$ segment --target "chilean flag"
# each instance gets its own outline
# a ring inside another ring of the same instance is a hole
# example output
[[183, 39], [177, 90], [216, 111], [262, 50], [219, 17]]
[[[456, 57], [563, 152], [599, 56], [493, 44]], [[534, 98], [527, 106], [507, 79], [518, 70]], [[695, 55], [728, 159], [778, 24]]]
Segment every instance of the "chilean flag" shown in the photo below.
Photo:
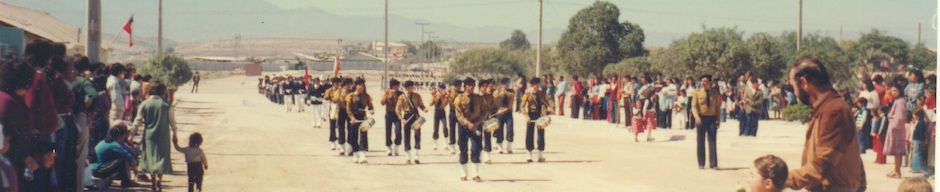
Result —
[[133, 17], [133, 13], [132, 15], [123, 27], [123, 30], [129, 34], [129, 47], [133, 47], [132, 29], [132, 23], [134, 22]]

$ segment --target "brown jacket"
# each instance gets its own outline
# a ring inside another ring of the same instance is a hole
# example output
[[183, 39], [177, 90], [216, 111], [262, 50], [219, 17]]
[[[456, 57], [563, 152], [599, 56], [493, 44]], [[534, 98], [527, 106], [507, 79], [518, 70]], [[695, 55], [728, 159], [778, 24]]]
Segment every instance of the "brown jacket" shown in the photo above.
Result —
[[850, 108], [840, 94], [832, 92], [815, 101], [812, 106], [812, 114], [806, 134], [806, 139], [800, 168], [789, 172], [786, 188], [795, 189], [806, 189], [810, 191], [858, 191], [866, 189], [866, 179], [863, 164], [860, 157], [859, 144]]

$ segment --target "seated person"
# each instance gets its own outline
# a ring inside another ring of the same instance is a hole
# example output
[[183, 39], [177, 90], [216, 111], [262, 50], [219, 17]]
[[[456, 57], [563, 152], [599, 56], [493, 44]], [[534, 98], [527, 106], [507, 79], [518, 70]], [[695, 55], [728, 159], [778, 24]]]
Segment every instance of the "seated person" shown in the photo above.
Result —
[[132, 181], [128, 173], [130, 169], [131, 165], [136, 165], [137, 161], [136, 157], [125, 149], [119, 142], [127, 138], [127, 127], [121, 123], [111, 128], [106, 139], [95, 145], [95, 150], [98, 161], [90, 165], [92, 169], [93, 176], [101, 178], [104, 178], [116, 173], [117, 175], [117, 179], [121, 180], [121, 186], [124, 188], [138, 186], [138, 184]]

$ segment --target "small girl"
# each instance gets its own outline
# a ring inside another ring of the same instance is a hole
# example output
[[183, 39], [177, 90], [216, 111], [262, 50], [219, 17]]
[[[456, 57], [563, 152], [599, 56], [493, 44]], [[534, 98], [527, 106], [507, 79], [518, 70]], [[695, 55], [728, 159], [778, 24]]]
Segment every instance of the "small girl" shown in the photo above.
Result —
[[927, 128], [925, 120], [925, 112], [921, 109], [917, 109], [919, 110], [914, 111], [913, 118], [913, 122], [911, 122], [913, 132], [911, 138], [913, 147], [912, 151], [911, 166], [913, 173], [923, 173], [926, 166], [927, 145], [926, 141], [927, 135]]
[[751, 168], [750, 172], [750, 176], [748, 180], [750, 191], [755, 192], [778, 192], [783, 190], [788, 177], [788, 169], [786, 163], [780, 158], [773, 155], [767, 155], [762, 157], [761, 157], [754, 160], [754, 167]]
[[187, 165], [188, 183], [189, 192], [193, 192], [195, 186], [195, 190], [202, 191], [202, 184], [204, 172], [208, 167], [206, 157], [203, 151], [200, 147], [203, 141], [201, 134], [199, 132], [191, 134], [189, 141], [189, 146], [184, 148], [179, 147], [176, 136], [173, 136], [173, 143], [176, 150], [184, 154]]
[[643, 116], [645, 114], [645, 110], [643, 108], [643, 102], [645, 99], [640, 98], [642, 99], [637, 99], [634, 104], [632, 110], [632, 116], [633, 120], [631, 121], [632, 125], [631, 126], [631, 130], [634, 134], [634, 136], [635, 142], [639, 142], [637, 138], [638, 134], [644, 132], [645, 120]]
[[888, 121], [887, 114], [889, 110], [887, 106], [882, 106], [877, 110], [873, 111], [873, 116], [875, 116], [872, 120], [871, 130], [872, 142], [872, 148], [876, 153], [876, 157], [875, 164], [886, 164], [886, 157], [884, 153], [884, 149], [885, 137], [888, 125]]
[[685, 91], [679, 91], [677, 97], [677, 101], [676, 99], [674, 110], [675, 108], [678, 112], [676, 119], [679, 123], [674, 126], [685, 126], [689, 118], [688, 115], [688, 98]]

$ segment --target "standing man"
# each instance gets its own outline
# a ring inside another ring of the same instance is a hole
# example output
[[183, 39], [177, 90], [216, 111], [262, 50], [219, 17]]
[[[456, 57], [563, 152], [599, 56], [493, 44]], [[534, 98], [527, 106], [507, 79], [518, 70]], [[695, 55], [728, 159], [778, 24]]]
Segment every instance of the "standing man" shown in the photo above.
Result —
[[192, 88], [191, 93], [198, 93], [198, 91], [199, 83], [201, 79], [199, 73], [200, 72], [196, 72], [192, 79], [193, 83], [193, 87]]
[[326, 119], [324, 109], [324, 99], [325, 91], [331, 87], [325, 81], [319, 78], [315, 78], [312, 83], [308, 86], [308, 98], [309, 98], [312, 110], [312, 126], [316, 128], [321, 128], [323, 123]]
[[[438, 133], [443, 133], [444, 137], [448, 137], [448, 129], [445, 112], [445, 107], [449, 104], [447, 98], [447, 93], [444, 84], [438, 84], [438, 89], [432, 92], [432, 101], [430, 105], [434, 107], [434, 115], [433, 119], [434, 129], [433, 134], [434, 146], [434, 150], [438, 150], [438, 141], [440, 134]], [[439, 132], [441, 127], [443, 127], [443, 132]], [[450, 149], [448, 146], [446, 149]]]
[[667, 79], [664, 81], [666, 85], [660, 90], [660, 101], [661, 117], [663, 117], [659, 125], [663, 128], [672, 129], [672, 117], [673, 113], [672, 109], [677, 96], [677, 88], [674, 79]]
[[583, 101], [582, 88], [582, 84], [579, 80], [578, 76], [574, 75], [576, 76], [573, 76], [571, 104], [571, 117], [575, 119], [578, 119], [580, 110], [579, 110], [581, 106]]
[[695, 119], [697, 132], [697, 156], [699, 169], [704, 169], [705, 161], [705, 142], [706, 136], [709, 146], [709, 153], [710, 169], [718, 169], [716, 145], [716, 134], [721, 122], [717, 121], [717, 119], [721, 105], [720, 92], [716, 89], [712, 87], [712, 75], [705, 75], [700, 78], [702, 87], [693, 96], [692, 108], [690, 108]]
[[[399, 119], [399, 121], [405, 121], [404, 139], [406, 155], [408, 155], [408, 159], [407, 164], [411, 164], [412, 160], [416, 164], [420, 164], [420, 161], [418, 157], [418, 153], [421, 147], [420, 142], [421, 134], [420, 129], [412, 129], [413, 125], [420, 116], [419, 109], [427, 113], [427, 110], [420, 95], [414, 92], [414, 82], [409, 80], [404, 83], [407, 93], [398, 97], [398, 99], [394, 112]], [[412, 131], [414, 131], [414, 154], [411, 153], [412, 144], [411, 141], [412, 137], [411, 136]], [[401, 128], [399, 126], [399, 134]]]
[[[345, 139], [346, 143], [344, 147], [346, 153], [345, 155], [352, 156], [354, 152], [353, 145], [358, 145], [356, 141], [350, 140], [353, 135], [358, 133], [354, 132], [347, 132], [350, 125], [350, 119], [349, 114], [347, 111], [347, 96], [350, 92], [349, 90], [352, 86], [352, 79], [346, 78], [342, 80], [340, 89], [335, 91], [333, 96], [336, 101], [337, 105], [337, 127], [340, 131], [340, 135], [341, 139]], [[344, 140], [340, 140], [341, 146], [344, 142]], [[342, 152], [341, 151], [340, 155], [344, 155]]]
[[747, 90], [741, 104], [745, 110], [747, 117], [747, 125], [743, 136], [749, 136], [756, 137], [756, 134], [758, 126], [758, 122], [761, 117], [764, 106], [764, 94], [760, 87], [761, 84], [755, 78], [750, 81], [752, 88]]
[[367, 164], [366, 155], [368, 148], [368, 144], [367, 131], [361, 131], [360, 128], [364, 120], [368, 119], [366, 112], [368, 111], [370, 115], [374, 115], [374, 110], [371, 97], [365, 92], [365, 80], [361, 79], [357, 79], [355, 82], [355, 91], [347, 95], [345, 105], [346, 111], [348, 114], [349, 129], [348, 130], [348, 140], [352, 149], [354, 163]]
[[[473, 92], [476, 84], [475, 79], [468, 78], [463, 81], [464, 88], [464, 92], [455, 98], [454, 105], [456, 106], [457, 118], [459, 121], [459, 141], [460, 149], [459, 162], [463, 170], [461, 180], [466, 182], [468, 176], [472, 175], [474, 181], [481, 182], [482, 180], [479, 176], [480, 153], [482, 150], [481, 141], [482, 129], [482, 113], [484, 109], [488, 104], [483, 102], [483, 98], [479, 95]], [[473, 170], [472, 174], [468, 174], [467, 164], [468, 160], [473, 162]], [[468, 147], [472, 150], [468, 155]]]
[[[483, 121], [489, 118], [497, 112], [495, 111], [499, 108], [494, 104], [495, 98], [493, 92], [495, 80], [491, 79], [485, 79], [480, 82], [480, 93], [484, 103], [490, 104], [485, 106], [482, 114], [481, 114]], [[492, 162], [490, 159], [490, 154], [492, 150], [492, 138], [493, 132], [483, 131], [483, 143], [482, 145], [484, 153], [482, 155], [482, 160], [487, 164], [491, 164]]]
[[[500, 91], [496, 95], [497, 115], [499, 125], [495, 134], [497, 144], [500, 149], [500, 154], [507, 153], [512, 154], [512, 143], [514, 140], [514, 133], [512, 113], [513, 109], [513, 98], [515, 94], [513, 89], [509, 87], [510, 80], [507, 78], [502, 78], [500, 84]], [[504, 138], [507, 142], [507, 146], [503, 146]]]
[[557, 85], [557, 93], [558, 97], [557, 99], [559, 116], [564, 116], [564, 107], [568, 86], [567, 82], [565, 80], [563, 75], [560, 75], [559, 78]]
[[517, 74], [517, 79], [515, 83], [516, 89], [516, 94], [515, 96], [516, 100], [516, 104], [515, 106], [517, 107], [516, 112], [520, 112], [519, 106], [521, 103], [521, 98], [522, 94], [526, 91], [526, 79], [524, 75], [520, 72], [518, 73]]
[[789, 74], [789, 83], [802, 104], [812, 106], [811, 116], [809, 121], [801, 164], [800, 168], [789, 172], [785, 187], [796, 190], [805, 189], [811, 191], [866, 191], [866, 178], [862, 161], [860, 155], [855, 127], [850, 108], [844, 99], [833, 87], [828, 72], [822, 63], [811, 57], [805, 57], [796, 61], [791, 68]]
[[[527, 162], [533, 162], [532, 157], [532, 152], [535, 147], [534, 142], [536, 130], [536, 126], [534, 121], [542, 117], [543, 116], [551, 114], [554, 106], [550, 99], [547, 97], [545, 92], [539, 86], [540, 82], [540, 78], [534, 78], [529, 81], [532, 91], [526, 93], [523, 97], [523, 105], [521, 106], [526, 113], [526, 130], [527, 128], [526, 136]], [[537, 129], [538, 141], [538, 162], [546, 162], [543, 153], [545, 146], [545, 132], [544, 128]]]
[[[388, 149], [388, 156], [398, 156], [398, 148], [400, 147], [402, 140], [402, 127], [400, 115], [396, 114], [397, 103], [400, 97], [403, 93], [399, 90], [400, 82], [394, 78], [389, 81], [390, 87], [387, 91], [385, 91], [379, 104], [384, 105], [386, 110], [385, 119], [385, 140], [386, 140], [385, 144]], [[393, 133], [395, 138], [392, 140]], [[407, 146], [405, 151], [409, 150]], [[392, 145], [394, 140], [394, 148]]]
[[345, 143], [345, 129], [338, 129], [338, 112], [339, 110], [337, 96], [338, 98], [339, 93], [342, 88], [340, 79], [336, 78], [330, 78], [331, 85], [324, 93], [324, 100], [329, 103], [328, 109], [330, 134], [329, 136], [329, 140], [332, 144], [331, 150], [339, 150], [341, 156], [346, 151], [344, 147]]
[[[448, 151], [451, 151], [451, 155], [456, 154], [457, 150], [455, 146], [457, 143], [457, 132], [458, 122], [456, 108], [455, 104], [455, 100], [458, 95], [463, 94], [464, 86], [462, 88], [463, 82], [459, 80], [456, 80], [452, 82], [451, 90], [448, 94], [447, 99], [449, 106], [450, 111], [449, 112], [449, 118], [448, 116], [449, 122], [450, 132], [449, 147]], [[445, 138], [447, 135], [445, 133]]]

